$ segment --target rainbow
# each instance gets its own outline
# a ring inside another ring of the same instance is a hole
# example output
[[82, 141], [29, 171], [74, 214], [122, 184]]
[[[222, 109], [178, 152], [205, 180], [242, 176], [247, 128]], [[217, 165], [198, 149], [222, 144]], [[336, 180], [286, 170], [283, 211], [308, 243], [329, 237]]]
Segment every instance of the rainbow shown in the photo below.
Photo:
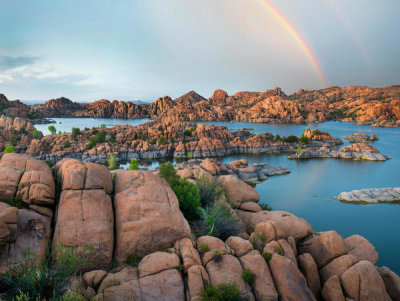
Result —
[[259, 0], [282, 24], [296, 41], [299, 45], [312, 64], [317, 73], [320, 78], [322, 83], [323, 83], [324, 87], [328, 87], [328, 83], [320, 65], [317, 60], [315, 56], [312, 52], [310, 48], [306, 43], [302, 37], [296, 30], [293, 26], [279, 11], [266, 0]]

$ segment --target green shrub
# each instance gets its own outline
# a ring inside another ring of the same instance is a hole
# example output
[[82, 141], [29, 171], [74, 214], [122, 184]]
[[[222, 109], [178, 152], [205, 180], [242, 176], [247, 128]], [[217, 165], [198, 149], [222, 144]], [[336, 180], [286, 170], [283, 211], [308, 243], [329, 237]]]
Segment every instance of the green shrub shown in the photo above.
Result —
[[92, 134], [95, 135], [99, 132], [97, 128], [93, 127], [92, 128]]
[[146, 133], [142, 133], [139, 135], [139, 139], [144, 140], [148, 139], [147, 138], [147, 134]]
[[126, 263], [131, 266], [137, 266], [140, 261], [140, 259], [138, 255], [134, 254], [130, 255], [128, 255], [127, 258]]
[[96, 142], [94, 138], [91, 138], [87, 144], [87, 146], [86, 144], [87, 149], [91, 149], [96, 146]]
[[263, 252], [262, 255], [266, 262], [269, 262], [270, 261], [272, 257], [272, 253], [268, 252]]
[[281, 245], [280, 244], [277, 252], [277, 253], [282, 256], [284, 255], [284, 251]]
[[222, 260], [222, 252], [219, 250], [215, 249], [214, 251], [213, 249], [213, 259], [216, 261], [214, 262], [218, 262]]
[[73, 127], [72, 130], [71, 137], [75, 140], [77, 140], [77, 136], [78, 137], [80, 133], [80, 129], [78, 128]]
[[162, 250], [162, 252], [171, 253], [171, 249], [167, 248], [166, 248]]
[[187, 136], [192, 136], [193, 131], [195, 131], [195, 128], [194, 127], [190, 127], [189, 129], [184, 130], [184, 135]]
[[15, 135], [10, 135], [9, 139], [9, 143], [10, 142], [12, 146], [16, 146], [18, 141], [17, 137], [13, 136]]
[[235, 283], [231, 282], [233, 283], [222, 283], [218, 285], [213, 287], [211, 286], [206, 286], [202, 292], [201, 296], [201, 300], [204, 301], [239, 301], [244, 300], [240, 297], [239, 293], [239, 289], [238, 287]]
[[272, 209], [268, 204], [264, 203], [265, 204], [259, 204], [259, 206], [260, 206], [262, 210], [272, 211]]
[[113, 153], [110, 153], [108, 160], [108, 166], [109, 170], [115, 170], [119, 168], [119, 166], [116, 161], [115, 156]]
[[51, 169], [54, 165], [53, 161], [49, 160], [46, 160], [46, 163]]
[[240, 230], [238, 223], [238, 219], [232, 215], [230, 206], [222, 201], [216, 201], [212, 206], [205, 209], [201, 209], [202, 213], [202, 219], [201, 226], [203, 235], [209, 235], [218, 237], [223, 240], [225, 240], [230, 236], [236, 235]]
[[242, 274], [242, 278], [247, 284], [252, 285], [253, 285], [256, 279], [256, 274], [251, 271], [251, 270], [247, 268], [243, 270]]
[[5, 154], [10, 153], [14, 153], [15, 151], [15, 146], [13, 145], [9, 146], [5, 146], [4, 151]]
[[49, 127], [48, 125], [48, 129], [52, 135], [54, 135], [58, 132], [57, 131], [54, 125], [50, 125]]
[[163, 129], [163, 128], [160, 124], [158, 127], [159, 132], [160, 131], [164, 130]]
[[87, 127], [85, 127], [84, 130], [86, 131], [91, 130]]
[[166, 144], [166, 140], [164, 136], [161, 135], [158, 140], [158, 145], [165, 145]]
[[159, 176], [163, 178], [170, 186], [178, 198], [179, 204], [180, 209], [184, 215], [186, 219], [191, 220], [195, 219], [200, 217], [200, 212], [199, 208], [201, 204], [200, 199], [199, 188], [194, 184], [187, 181], [187, 179], [182, 179], [177, 175], [175, 169], [169, 161], [168, 163], [161, 163], [159, 171]]
[[137, 160], [133, 159], [131, 159], [130, 164], [128, 168], [128, 170], [139, 170], [139, 164]]
[[69, 140], [67, 140], [64, 142], [64, 147], [67, 148], [65, 147], [70, 147], [71, 144]]
[[106, 141], [106, 133], [104, 132], [98, 132], [97, 134], [96, 132], [95, 139], [97, 143], [102, 143]]
[[309, 138], [303, 135], [302, 135], [299, 140], [301, 140], [299, 141], [305, 144], [308, 144], [309, 142]]
[[285, 142], [292, 143], [298, 142], [298, 138], [296, 136], [292, 135], [289, 136], [285, 138]]
[[201, 203], [203, 207], [210, 206], [224, 194], [224, 187], [219, 183], [215, 177], [210, 177], [205, 174], [203, 174], [199, 176], [196, 176], [196, 182], [199, 188], [199, 192], [201, 197]]
[[33, 139], [40, 139], [40, 136], [38, 131], [35, 127], [33, 130]]
[[183, 273], [185, 270], [185, 266], [182, 264], [180, 264], [177, 269], [178, 269], [179, 272]]
[[274, 141], [280, 141], [281, 140], [281, 136], [277, 134], [276, 136], [275, 134]]
[[14, 265], [9, 266], [3, 277], [3, 283], [7, 288], [5, 299], [15, 300], [18, 295], [21, 300], [72, 300], [64, 298], [68, 285], [71, 278], [75, 277], [80, 269], [87, 264], [88, 260], [92, 254], [92, 249], [88, 247], [79, 248], [67, 246], [59, 244], [58, 249], [57, 256], [52, 257], [49, 245], [45, 256], [36, 266], [36, 257], [29, 248], [23, 249], [21, 261]]
[[200, 241], [199, 247], [199, 251], [200, 253], [204, 253], [209, 251], [208, 243], [203, 241], [201, 243]]
[[101, 124], [100, 127], [101, 128], [106, 128], [106, 125], [105, 124]]
[[8, 204], [9, 205], [13, 207], [16, 207], [20, 209], [23, 209], [28, 207], [27, 204], [20, 199], [16, 198], [12, 199], [1, 200], [3, 201], [3, 202]]

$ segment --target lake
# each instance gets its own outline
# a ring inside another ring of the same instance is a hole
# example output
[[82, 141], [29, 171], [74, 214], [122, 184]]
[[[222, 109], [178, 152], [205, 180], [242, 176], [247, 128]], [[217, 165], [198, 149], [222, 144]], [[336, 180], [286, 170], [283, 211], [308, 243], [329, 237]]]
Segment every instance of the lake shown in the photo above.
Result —
[[49, 125], [54, 125], [57, 131], [66, 132], [71, 132], [73, 127], [84, 129], [85, 127], [89, 128], [96, 127], [100, 127], [103, 123], [107, 127], [111, 127], [117, 125], [123, 125], [128, 124], [134, 126], [139, 125], [151, 120], [149, 119], [131, 119], [129, 120], [125, 119], [121, 119], [95, 118], [49, 118], [55, 121], [55, 123], [49, 124], [36, 124], [34, 125], [36, 129], [42, 131], [44, 135], [48, 135], [51, 133], [48, 129]]
[[[256, 189], [260, 195], [262, 203], [267, 203], [275, 210], [284, 210], [306, 219], [312, 226], [315, 231], [337, 230], [344, 238], [353, 234], [360, 234], [373, 243], [379, 254], [378, 266], [386, 265], [396, 272], [400, 274], [400, 261], [397, 257], [400, 251], [400, 204], [374, 204], [364, 205], [343, 203], [333, 198], [341, 192], [365, 188], [378, 188], [400, 186], [400, 128], [377, 128], [369, 126], [359, 126], [346, 123], [334, 122], [327, 122], [319, 124], [302, 125], [258, 124], [239, 122], [200, 122], [202, 123], [226, 126], [230, 129], [247, 128], [253, 128], [256, 134], [269, 132], [283, 136], [294, 135], [300, 136], [305, 128], [309, 127], [327, 131], [333, 136], [340, 138], [347, 144], [343, 137], [351, 133], [362, 132], [369, 134], [375, 133], [380, 139], [373, 143], [382, 153], [393, 158], [384, 162], [376, 162], [330, 159], [287, 160], [287, 154], [236, 155], [219, 158], [223, 163], [228, 163], [233, 160], [245, 158], [250, 164], [260, 162], [288, 167], [292, 172], [286, 175], [271, 177], [266, 181], [257, 185]], [[104, 123], [108, 126], [119, 124], [127, 124], [137, 125], [148, 120], [93, 119], [89, 118], [54, 118], [57, 122], [56, 126], [57, 130], [70, 131], [72, 127], [93, 127]], [[152, 169], [158, 167], [158, 162], [144, 163], [140, 166]], [[47, 125], [35, 125], [39, 129], [48, 133]]]

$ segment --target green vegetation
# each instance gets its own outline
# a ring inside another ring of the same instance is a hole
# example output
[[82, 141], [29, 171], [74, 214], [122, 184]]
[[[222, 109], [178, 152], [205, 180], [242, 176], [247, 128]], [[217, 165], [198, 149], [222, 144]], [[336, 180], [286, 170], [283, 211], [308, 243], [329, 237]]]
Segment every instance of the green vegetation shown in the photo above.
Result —
[[54, 125], [50, 125], [49, 127], [48, 125], [48, 129], [52, 135], [54, 135], [58, 132], [57, 131]]
[[64, 142], [64, 147], [67, 148], [65, 147], [70, 147], [71, 144], [69, 140], [67, 140]]
[[160, 124], [158, 127], [159, 132], [160, 131], [164, 130], [163, 129], [163, 128]]
[[263, 252], [262, 255], [266, 262], [269, 262], [270, 261], [272, 257], [272, 253], [268, 252]]
[[20, 262], [14, 265], [10, 265], [3, 276], [3, 281], [2, 285], [6, 285], [7, 293], [3, 298], [7, 300], [78, 300], [69, 298], [72, 295], [66, 294], [69, 282], [88, 261], [92, 253], [91, 247], [78, 248], [74, 247], [66, 246], [59, 244], [57, 255], [53, 258], [49, 247], [43, 259], [36, 266], [36, 257], [28, 247], [22, 251], [22, 257]]
[[130, 164], [128, 168], [128, 170], [139, 170], [139, 164], [137, 160], [135, 159], [131, 159]]
[[86, 131], [91, 130], [87, 127], [85, 127], [84, 130]]
[[281, 136], [277, 134], [277, 136], [276, 134], [273, 140], [276, 141], [281, 141]]
[[264, 203], [265, 204], [259, 204], [259, 206], [260, 206], [262, 210], [272, 211], [272, 209], [268, 204]]
[[201, 197], [201, 203], [203, 207], [208, 206], [210, 206], [224, 194], [224, 187], [219, 183], [215, 177], [211, 177], [207, 176], [208, 175], [204, 173], [198, 176], [196, 174], [196, 182], [199, 188], [199, 192]]
[[106, 133], [104, 132], [97, 132], [95, 136], [95, 139], [96, 143], [104, 143], [106, 140]]
[[212, 206], [202, 210], [202, 216], [203, 218], [201, 226], [203, 235], [210, 235], [218, 237], [223, 240], [226, 240], [230, 236], [234, 235], [238, 233], [240, 229], [238, 225], [238, 219], [232, 215], [231, 209], [229, 205], [222, 201], [216, 201]]
[[140, 261], [140, 259], [138, 255], [134, 254], [130, 255], [128, 255], [127, 258], [126, 263], [131, 266], [137, 266]]
[[92, 127], [92, 134], [95, 135], [98, 133], [98, 129], [94, 127]]
[[24, 127], [21, 127], [19, 131], [21, 135], [22, 134], [26, 134], [27, 133]]
[[119, 166], [116, 161], [115, 156], [113, 153], [110, 153], [108, 160], [108, 166], [109, 170], [115, 170], [119, 168]]
[[47, 165], [51, 168], [55, 165], [54, 164], [51, 160], [47, 160], [45, 161]]
[[289, 143], [293, 143], [298, 142], [298, 138], [294, 135], [291, 135], [285, 138], [285, 142]]
[[96, 142], [94, 138], [91, 138], [87, 144], [87, 146], [86, 144], [87, 149], [91, 149], [96, 146]]
[[164, 136], [161, 135], [158, 140], [158, 145], [165, 145], [166, 144], [166, 140]]
[[284, 253], [284, 251], [281, 245], [280, 244], [277, 252], [277, 253], [282, 256]]
[[305, 143], [303, 144], [308, 144], [309, 142], [309, 138], [305, 136], [304, 137], [304, 133], [300, 138], [300, 140], [299, 138], [300, 142]]
[[201, 197], [199, 193], [199, 188], [194, 184], [187, 181], [187, 179], [182, 179], [177, 175], [175, 169], [169, 161], [168, 163], [161, 163], [159, 171], [159, 176], [163, 178], [170, 186], [178, 198], [179, 202], [180, 209], [184, 215], [186, 219], [191, 220], [198, 218], [200, 216], [200, 212], [199, 208], [201, 203], [200, 201]]
[[242, 278], [247, 284], [252, 285], [253, 285], [256, 279], [256, 274], [251, 271], [251, 270], [247, 268], [243, 270], [242, 274]]
[[236, 283], [231, 282], [233, 283], [223, 283], [218, 285], [214, 287], [210, 286], [204, 287], [206, 288], [202, 291], [201, 298], [202, 301], [240, 301], [244, 299], [240, 297], [239, 293], [239, 289]]
[[33, 130], [33, 139], [40, 139], [40, 136], [38, 131], [35, 127]]
[[185, 129], [184, 132], [184, 136], [192, 136], [193, 131], [195, 131], [195, 128], [193, 127], [188, 128], [190, 129]]
[[180, 264], [177, 269], [178, 269], [179, 272], [183, 273], [185, 270], [185, 266], [182, 264]]
[[222, 252], [220, 250], [214, 249], [213, 252], [213, 259], [216, 261], [214, 262], [218, 262], [222, 260]]
[[4, 151], [5, 154], [10, 153], [14, 153], [15, 151], [15, 146], [13, 145], [9, 146], [5, 146]]
[[200, 253], [204, 253], [208, 251], [209, 251], [208, 243], [204, 242], [200, 242], [199, 247], [199, 251]]
[[16, 146], [18, 141], [17, 137], [13, 136], [15, 135], [10, 135], [9, 139], [9, 143], [10, 141], [11, 145]]
[[101, 124], [100, 127], [101, 128], [106, 128], [106, 125], [105, 124]]
[[171, 253], [171, 249], [167, 248], [166, 248], [162, 250], [162, 252]]
[[15, 198], [14, 199], [10, 199], [2, 200], [2, 202], [6, 203], [11, 206], [13, 207], [17, 207], [18, 209], [22, 209], [27, 208], [27, 204], [22, 201], [21, 199]]
[[147, 134], [146, 133], [142, 133], [139, 135], [139, 139], [144, 140], [148, 139], [147, 138]]
[[72, 130], [71, 137], [75, 140], [77, 140], [77, 136], [78, 137], [80, 133], [80, 129], [78, 128], [73, 127]]

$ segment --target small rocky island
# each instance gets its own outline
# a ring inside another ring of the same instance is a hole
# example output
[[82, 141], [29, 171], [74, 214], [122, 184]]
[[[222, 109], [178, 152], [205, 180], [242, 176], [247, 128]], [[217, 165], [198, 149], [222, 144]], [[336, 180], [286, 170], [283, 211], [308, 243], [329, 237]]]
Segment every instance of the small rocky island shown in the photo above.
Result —
[[367, 134], [363, 133], [357, 133], [349, 135], [348, 135], [343, 138], [346, 139], [351, 143], [364, 143], [373, 142], [379, 139], [378, 138], [375, 134], [372, 133], [369, 137]]
[[348, 192], [343, 192], [339, 194], [338, 199], [343, 202], [360, 203], [368, 203], [372, 204], [377, 203], [393, 203], [400, 202], [400, 187], [393, 188], [371, 188], [367, 189], [355, 190]]
[[[105, 166], [66, 158], [59, 161], [53, 167], [27, 154], [3, 154], [0, 163], [0, 272], [4, 273], [14, 267], [23, 267], [27, 247], [34, 257], [30, 264], [38, 264], [46, 256], [68, 259], [71, 264], [82, 261], [70, 274], [62, 273], [67, 281], [66, 291], [73, 296], [93, 300], [216, 300], [211, 297], [216, 293], [242, 300], [397, 300], [400, 293], [400, 277], [386, 267], [375, 267], [379, 256], [373, 245], [362, 236], [354, 235], [344, 238], [335, 231], [315, 232], [307, 221], [288, 212], [264, 210], [257, 191], [235, 175], [235, 168], [244, 168], [245, 162], [234, 162], [230, 167], [232, 174], [222, 175], [223, 166], [212, 161], [192, 162], [177, 168], [177, 172], [167, 164], [159, 172], [135, 170], [110, 170]], [[203, 191], [201, 202], [208, 200], [211, 209], [199, 203], [206, 217], [202, 222], [207, 228], [199, 227], [199, 220], [190, 209], [197, 184]], [[8, 298], [14, 291], [13, 282], [2, 281], [0, 296]], [[190, 164], [200, 172], [188, 181], [185, 176]], [[9, 280], [13, 274], [1, 274]], [[41, 263], [41, 274], [47, 271]], [[33, 265], [30, 271], [38, 275]], [[52, 252], [48, 253], [48, 246], [52, 246]]]

